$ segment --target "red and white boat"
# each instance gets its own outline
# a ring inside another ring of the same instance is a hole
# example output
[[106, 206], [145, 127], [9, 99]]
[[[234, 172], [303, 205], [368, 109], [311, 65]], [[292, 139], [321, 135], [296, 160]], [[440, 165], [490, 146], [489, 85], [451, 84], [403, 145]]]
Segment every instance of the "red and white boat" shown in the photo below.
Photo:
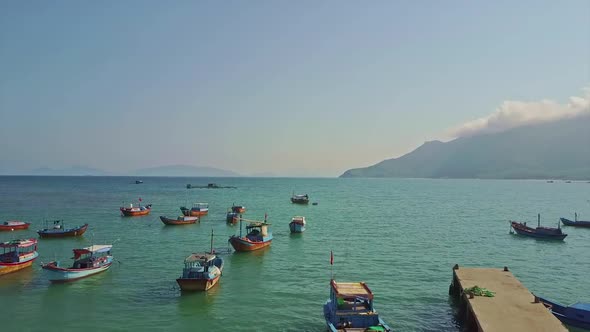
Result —
[[34, 261], [38, 256], [37, 249], [37, 239], [28, 239], [26, 240], [16, 240], [0, 243], [0, 248], [2, 252], [0, 255], [0, 276], [6, 274], [20, 270], [31, 266]]
[[120, 207], [120, 209], [122, 216], [143, 216], [148, 215], [151, 211], [152, 204], [148, 204], [143, 206], [141, 205], [142, 200], [140, 197], [138, 201], [139, 202], [135, 207], [133, 203], [131, 203], [129, 207]]
[[30, 223], [25, 222], [21, 221], [14, 220], [10, 221], [5, 221], [4, 223], [0, 224], [0, 231], [8, 231], [21, 230], [28, 229], [30, 225]]

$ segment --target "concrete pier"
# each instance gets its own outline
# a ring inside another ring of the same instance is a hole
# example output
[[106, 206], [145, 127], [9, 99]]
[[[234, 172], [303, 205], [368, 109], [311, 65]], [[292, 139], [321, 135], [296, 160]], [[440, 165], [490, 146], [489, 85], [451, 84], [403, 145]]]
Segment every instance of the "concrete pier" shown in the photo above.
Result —
[[[459, 307], [464, 317], [464, 324], [468, 331], [489, 332], [507, 332], [511, 331], [526, 332], [567, 332], [568, 330], [547, 310], [543, 304], [535, 300], [535, 296], [506, 268], [467, 268], [456, 265], [453, 269], [453, 280], [449, 290], [450, 294], [459, 300]], [[494, 297], [475, 296], [468, 294], [463, 290], [475, 286], [485, 288], [495, 293]]]

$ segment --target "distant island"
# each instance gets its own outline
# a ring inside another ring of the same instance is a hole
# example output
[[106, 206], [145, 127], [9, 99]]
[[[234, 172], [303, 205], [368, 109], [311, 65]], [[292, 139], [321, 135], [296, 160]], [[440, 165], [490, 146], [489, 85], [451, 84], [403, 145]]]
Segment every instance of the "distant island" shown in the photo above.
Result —
[[436, 178], [524, 179], [559, 179], [586, 180], [590, 179], [590, 115], [584, 115], [573, 118], [551, 122], [514, 128], [497, 133], [458, 138], [448, 142], [433, 141], [425, 143], [413, 151], [398, 158], [389, 159], [368, 167], [347, 170], [340, 177], [346, 178], [359, 177]]

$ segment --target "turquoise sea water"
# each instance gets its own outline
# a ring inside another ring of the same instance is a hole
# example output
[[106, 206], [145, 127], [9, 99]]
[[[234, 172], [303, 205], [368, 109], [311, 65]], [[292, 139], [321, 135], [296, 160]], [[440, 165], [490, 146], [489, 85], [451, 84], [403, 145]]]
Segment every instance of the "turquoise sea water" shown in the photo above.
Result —
[[[496, 267], [507, 266], [533, 292], [563, 302], [590, 301], [590, 229], [564, 228], [569, 235], [564, 242], [544, 242], [509, 234], [509, 218], [536, 223], [536, 216], [540, 211], [543, 224], [555, 226], [559, 216], [572, 217], [576, 210], [582, 219], [590, 219], [590, 184], [535, 181], [385, 179], [339, 179], [229, 178], [225, 179], [143, 178], [144, 184], [133, 184], [135, 178], [117, 177], [0, 177], [0, 220], [22, 219], [33, 223], [30, 230], [0, 234], [0, 242], [16, 238], [35, 237], [45, 218], [61, 218], [69, 227], [89, 222], [90, 228], [83, 238], [39, 240], [39, 258], [33, 268], [0, 277], [0, 320], [3, 331], [62, 331], [66, 330], [119, 331], [173, 330], [182, 331], [325, 331], [322, 306], [329, 294], [330, 250], [334, 252], [333, 274], [338, 281], [366, 281], [375, 294], [376, 308], [384, 319], [398, 331], [459, 331], [447, 293], [454, 265]], [[225, 255], [226, 264], [220, 284], [206, 293], [181, 295], [174, 280], [181, 274], [184, 258], [192, 252], [208, 250], [211, 228], [215, 234], [215, 248], [227, 248], [227, 237], [239, 232], [239, 227], [225, 224], [225, 211], [234, 203], [247, 206], [246, 219], [262, 219], [267, 212], [274, 238], [271, 248], [263, 251]], [[69, 284], [52, 285], [43, 277], [39, 263], [55, 259], [68, 263], [74, 247], [88, 246], [92, 243], [114, 243], [113, 253], [118, 262], [107, 272]], [[157, 217], [161, 215], [176, 216], [187, 202], [209, 202], [211, 211], [198, 225], [164, 226]], [[148, 217], [121, 218], [118, 209], [122, 202], [136, 201], [139, 196], [154, 207]], [[288, 228], [291, 216], [304, 215], [309, 223], [305, 234], [291, 235]], [[293, 192], [308, 193], [317, 206], [292, 205], [289, 199]], [[239, 187], [235, 189], [185, 189], [186, 183], [199, 184], [209, 182]]]

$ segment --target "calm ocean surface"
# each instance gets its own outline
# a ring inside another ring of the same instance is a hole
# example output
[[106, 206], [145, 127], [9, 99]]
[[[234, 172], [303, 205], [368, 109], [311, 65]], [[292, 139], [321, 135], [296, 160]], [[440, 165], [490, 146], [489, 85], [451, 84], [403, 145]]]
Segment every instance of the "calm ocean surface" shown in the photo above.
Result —
[[[0, 318], [2, 331], [58, 331], [79, 329], [98, 331], [192, 330], [197, 331], [325, 331], [322, 307], [329, 294], [330, 250], [334, 252], [334, 276], [338, 281], [366, 281], [375, 294], [376, 307], [386, 322], [399, 331], [461, 331], [454, 320], [448, 294], [452, 265], [496, 267], [507, 266], [533, 292], [563, 302], [590, 301], [590, 229], [564, 228], [569, 235], [563, 243], [537, 241], [509, 234], [509, 218], [536, 224], [536, 215], [540, 211], [543, 225], [555, 226], [560, 216], [573, 218], [574, 210], [584, 219], [590, 219], [590, 184], [536, 181], [392, 179], [188, 178], [143, 178], [144, 184], [131, 184], [136, 178], [116, 177], [0, 177], [0, 220], [20, 219], [32, 222], [31, 230], [0, 234], [0, 241], [38, 236], [35, 231], [44, 225], [43, 219], [63, 218], [67, 227], [90, 223], [89, 231], [80, 239], [39, 239], [39, 258], [33, 268], [0, 277]], [[208, 250], [211, 228], [215, 234], [215, 248], [227, 248], [227, 237], [239, 232], [239, 227], [225, 224], [225, 211], [234, 203], [247, 206], [246, 219], [262, 219], [267, 212], [274, 239], [269, 249], [258, 252], [225, 255], [226, 264], [220, 284], [206, 293], [181, 295], [174, 280], [182, 273], [183, 259], [192, 252]], [[69, 263], [73, 248], [90, 244], [114, 243], [113, 253], [118, 262], [107, 272], [69, 284], [51, 285], [44, 277], [38, 264], [55, 259]], [[187, 202], [209, 202], [211, 211], [198, 225], [164, 226], [157, 217], [161, 215], [176, 216]], [[154, 207], [148, 217], [121, 218], [118, 209], [122, 202], [137, 201], [138, 196]], [[288, 223], [294, 215], [305, 215], [309, 225], [304, 235], [289, 235]], [[289, 200], [293, 192], [308, 193], [317, 206], [292, 205]], [[204, 184], [209, 182], [239, 187], [235, 189], [184, 189], [187, 183]]]

